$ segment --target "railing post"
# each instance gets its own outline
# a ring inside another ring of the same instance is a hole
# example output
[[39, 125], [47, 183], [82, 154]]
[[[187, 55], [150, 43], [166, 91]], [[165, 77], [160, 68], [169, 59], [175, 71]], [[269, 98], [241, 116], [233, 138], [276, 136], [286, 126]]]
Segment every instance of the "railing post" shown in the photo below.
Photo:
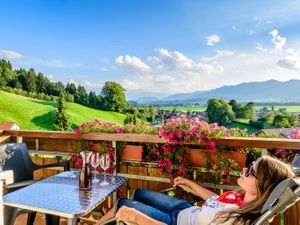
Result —
[[37, 137], [35, 140], [36, 148], [36, 150], [40, 150], [39, 145], [39, 139]]
[[[115, 149], [114, 154], [115, 165], [113, 173], [113, 175], [115, 175], [116, 177], [117, 173], [118, 162], [117, 153], [117, 145], [116, 141], [112, 141], [112, 147]], [[117, 192], [114, 192], [112, 195], [113, 201], [113, 205], [116, 202], [117, 198]], [[109, 200], [109, 205], [111, 205], [110, 201], [110, 197]]]
[[262, 149], [261, 156], [265, 156], [270, 154], [269, 153], [267, 149]]
[[0, 225], [4, 225], [4, 213], [3, 198], [3, 183], [4, 183], [2, 179], [0, 179]]
[[22, 143], [23, 141], [23, 136], [17, 136], [17, 143]]

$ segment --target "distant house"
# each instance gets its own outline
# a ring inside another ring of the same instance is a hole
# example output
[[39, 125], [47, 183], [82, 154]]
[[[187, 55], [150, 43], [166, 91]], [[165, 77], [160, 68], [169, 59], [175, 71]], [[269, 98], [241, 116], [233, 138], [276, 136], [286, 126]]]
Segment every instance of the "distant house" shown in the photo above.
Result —
[[0, 123], [0, 130], [20, 130], [20, 129], [19, 125], [13, 122], [6, 122], [4, 123]]
[[293, 130], [298, 129], [296, 130], [300, 129], [300, 128], [276, 128], [272, 129], [262, 129], [255, 133], [256, 136], [260, 134], [273, 136], [277, 138], [286, 138], [290, 139], [291, 138], [291, 134]]

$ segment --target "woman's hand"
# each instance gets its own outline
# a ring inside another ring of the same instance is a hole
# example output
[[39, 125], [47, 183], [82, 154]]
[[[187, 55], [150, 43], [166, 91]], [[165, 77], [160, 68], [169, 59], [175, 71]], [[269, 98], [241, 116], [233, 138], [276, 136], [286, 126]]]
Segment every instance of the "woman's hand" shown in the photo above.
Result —
[[119, 209], [118, 210], [116, 214], [116, 218], [118, 222], [121, 221], [127, 222], [125, 221], [131, 222], [135, 222], [136, 220], [136, 219], [138, 212], [136, 209], [127, 207], [128, 206], [123, 206]]
[[189, 185], [190, 180], [187, 179], [179, 176], [180, 177], [176, 177], [174, 180], [174, 186], [182, 185], [186, 186], [190, 186]]

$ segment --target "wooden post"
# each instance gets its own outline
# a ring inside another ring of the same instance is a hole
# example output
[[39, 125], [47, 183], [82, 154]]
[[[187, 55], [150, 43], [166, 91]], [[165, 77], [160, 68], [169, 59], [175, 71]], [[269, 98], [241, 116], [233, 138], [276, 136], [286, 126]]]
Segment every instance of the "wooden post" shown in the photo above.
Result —
[[13, 183], [13, 171], [11, 170], [7, 170], [9, 171], [4, 171], [0, 173], [0, 225], [4, 225], [4, 214], [3, 197], [4, 192], [3, 187], [4, 183], [9, 184]]
[[17, 143], [22, 143], [23, 141], [23, 136], [17, 136]]
[[262, 149], [261, 156], [264, 156], [269, 155], [268, 150], [266, 149]]
[[36, 150], [40, 150], [39, 143], [39, 139], [37, 137], [35, 140], [36, 146]]
[[[115, 167], [113, 173], [114, 176], [118, 175], [117, 174], [118, 161], [117, 154], [117, 150], [116, 145], [117, 147], [116, 141], [112, 141], [112, 147], [115, 149], [114, 153]], [[116, 202], [117, 198], [117, 193], [116, 191], [112, 194], [112, 198], [113, 204]], [[109, 205], [111, 205], [111, 202], [109, 197]]]

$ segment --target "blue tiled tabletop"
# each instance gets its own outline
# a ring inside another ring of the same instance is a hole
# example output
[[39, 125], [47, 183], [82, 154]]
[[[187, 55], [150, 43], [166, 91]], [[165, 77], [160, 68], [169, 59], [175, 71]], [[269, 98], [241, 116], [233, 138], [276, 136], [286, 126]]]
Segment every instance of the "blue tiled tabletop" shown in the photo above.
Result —
[[[101, 202], [110, 194], [115, 191], [126, 182], [127, 178], [118, 176], [107, 176], [108, 186], [100, 186], [100, 183], [93, 184], [91, 189], [87, 190], [79, 190], [79, 172], [75, 171], [68, 171], [48, 178], [29, 186], [13, 192], [4, 196], [3, 201], [5, 205], [28, 209], [51, 214], [59, 216], [63, 216], [69, 218], [74, 218], [89, 212]], [[101, 180], [103, 180], [103, 175], [97, 173], [97, 177]]]

